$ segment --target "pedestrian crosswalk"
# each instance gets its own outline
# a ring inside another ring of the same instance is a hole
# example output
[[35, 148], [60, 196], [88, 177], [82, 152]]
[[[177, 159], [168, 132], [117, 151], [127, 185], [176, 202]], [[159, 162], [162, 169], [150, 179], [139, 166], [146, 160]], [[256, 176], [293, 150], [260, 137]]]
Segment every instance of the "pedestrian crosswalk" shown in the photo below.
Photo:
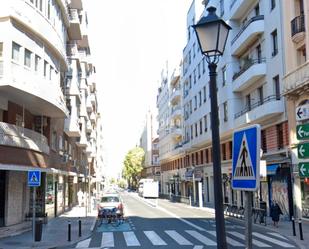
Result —
[[[185, 230], [184, 231], [168, 230], [164, 231], [138, 231], [116, 232], [108, 232], [98, 233], [97, 236], [87, 239], [78, 243], [75, 248], [112, 248], [116, 247], [120, 248], [118, 244], [122, 244], [121, 248], [125, 245], [128, 247], [140, 247], [144, 244], [155, 246], [188, 246], [201, 245], [202, 249], [204, 245], [207, 248], [216, 248], [217, 245], [216, 240], [216, 231], [207, 231]], [[295, 246], [289, 242], [286, 238], [279, 234], [273, 232], [265, 233], [253, 232], [253, 242], [254, 248], [271, 248], [275, 246], [286, 248], [295, 248]], [[245, 248], [245, 235], [236, 231], [227, 231], [227, 243], [234, 248]]]

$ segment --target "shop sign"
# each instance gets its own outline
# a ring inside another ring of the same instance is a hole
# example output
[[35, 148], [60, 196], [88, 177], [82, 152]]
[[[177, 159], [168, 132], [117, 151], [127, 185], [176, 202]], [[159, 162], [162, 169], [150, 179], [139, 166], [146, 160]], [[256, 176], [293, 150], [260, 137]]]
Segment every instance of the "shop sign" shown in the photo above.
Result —
[[299, 176], [302, 177], [309, 177], [309, 163], [307, 163], [301, 162], [303, 163], [299, 163]]
[[297, 125], [296, 128], [297, 139], [300, 140], [302, 140], [309, 139], [309, 124], [304, 124], [300, 125]]
[[305, 104], [307, 105], [302, 105], [296, 108], [296, 120], [299, 121], [305, 120], [309, 119], [309, 104]]
[[298, 154], [298, 158], [304, 159], [305, 158], [309, 158], [309, 143], [304, 143], [302, 144], [298, 144], [297, 148]]

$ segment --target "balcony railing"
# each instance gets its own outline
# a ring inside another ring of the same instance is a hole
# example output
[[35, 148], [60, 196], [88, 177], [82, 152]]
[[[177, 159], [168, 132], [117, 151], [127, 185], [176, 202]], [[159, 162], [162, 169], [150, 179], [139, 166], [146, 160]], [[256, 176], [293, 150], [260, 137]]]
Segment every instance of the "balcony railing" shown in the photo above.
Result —
[[246, 62], [242, 68], [241, 68], [239, 72], [235, 73], [232, 78], [234, 82], [235, 78], [236, 79], [251, 67], [252, 65], [257, 64], [265, 63], [266, 62], [266, 58], [261, 58], [257, 59], [251, 59], [247, 61]]
[[268, 102], [279, 100], [280, 100], [281, 96], [279, 95], [270, 95], [262, 100], [255, 103], [249, 106], [247, 106], [242, 110], [234, 115], [234, 119], [236, 119], [248, 112]]
[[2, 145], [23, 148], [41, 152], [48, 154], [49, 154], [49, 148], [46, 137], [32, 130], [21, 127], [14, 125], [2, 122], [0, 122], [0, 144]]
[[292, 37], [298, 33], [303, 32], [305, 32], [305, 16], [303, 15], [302, 15], [295, 17], [291, 22], [291, 35]]
[[237, 34], [233, 39], [231, 42], [232, 46], [235, 42], [241, 35], [252, 22], [260, 20], [264, 20], [264, 15], [261, 15], [253, 17], [242, 26], [240, 30]]

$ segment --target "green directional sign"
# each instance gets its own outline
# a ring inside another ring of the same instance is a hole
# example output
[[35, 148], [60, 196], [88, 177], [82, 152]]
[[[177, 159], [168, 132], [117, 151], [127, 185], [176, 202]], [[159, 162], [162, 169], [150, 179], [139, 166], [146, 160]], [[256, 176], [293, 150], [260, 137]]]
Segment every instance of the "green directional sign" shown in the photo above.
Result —
[[309, 177], [309, 163], [300, 163], [298, 164], [299, 170], [299, 176], [302, 177]]
[[300, 125], [297, 125], [296, 127], [297, 139], [300, 140], [304, 140], [309, 139], [309, 124], [304, 124]]
[[302, 159], [307, 158], [309, 158], [309, 143], [304, 143], [302, 144], [298, 144], [297, 146], [298, 154], [298, 158]]

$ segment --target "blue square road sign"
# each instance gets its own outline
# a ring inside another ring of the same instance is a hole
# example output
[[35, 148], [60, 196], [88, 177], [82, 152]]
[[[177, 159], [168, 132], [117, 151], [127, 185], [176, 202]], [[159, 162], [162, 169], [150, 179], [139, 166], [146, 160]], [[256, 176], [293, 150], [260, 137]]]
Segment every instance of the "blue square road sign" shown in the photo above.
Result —
[[39, 170], [32, 170], [28, 171], [28, 186], [31, 187], [39, 187], [41, 182], [41, 171]]

